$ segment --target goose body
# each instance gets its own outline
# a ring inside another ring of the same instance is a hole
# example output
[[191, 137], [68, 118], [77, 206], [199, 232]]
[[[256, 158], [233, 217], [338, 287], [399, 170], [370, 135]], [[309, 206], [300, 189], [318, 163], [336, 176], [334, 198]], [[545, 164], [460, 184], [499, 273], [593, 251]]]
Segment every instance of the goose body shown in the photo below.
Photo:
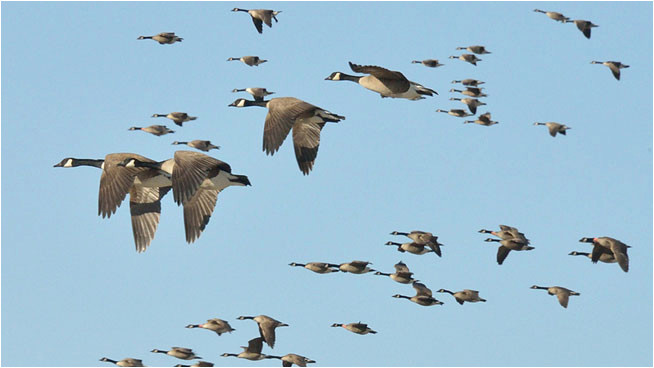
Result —
[[357, 334], [364, 335], [369, 333], [372, 334], [376, 334], [377, 332], [373, 330], [366, 324], [364, 324], [360, 322], [356, 323], [351, 323], [347, 324], [335, 323], [330, 326], [333, 327], [341, 327], [347, 330]]
[[443, 303], [432, 297], [432, 291], [423, 284], [416, 281], [413, 281], [412, 285], [416, 291], [416, 295], [412, 297], [402, 295], [398, 294], [393, 295], [392, 297], [397, 298], [401, 298], [409, 300], [413, 302], [422, 306], [442, 305]]
[[293, 262], [288, 265], [295, 267], [303, 267], [307, 269], [316, 273], [322, 274], [335, 272], [339, 272], [339, 265], [335, 264], [326, 263], [320, 262], [311, 262], [303, 264]]
[[620, 69], [627, 68], [629, 68], [629, 66], [617, 61], [591, 61], [591, 64], [600, 64], [608, 67], [611, 71], [616, 80], [620, 80]]
[[152, 117], [163, 117], [167, 118], [171, 120], [177, 125], [182, 126], [182, 123], [198, 119], [196, 118], [198, 117], [189, 116], [187, 113], [183, 112], [170, 112], [172, 113], [164, 114], [153, 114]]
[[241, 320], [250, 319], [254, 320], [258, 325], [261, 338], [272, 348], [274, 348], [275, 338], [276, 340], [275, 331], [276, 327], [283, 327], [288, 325], [265, 315], [260, 315], [258, 316], [239, 316], [237, 319]]
[[465, 289], [461, 291], [455, 292], [450, 291], [445, 289], [439, 289], [438, 292], [451, 294], [459, 304], [463, 305], [465, 301], [466, 302], [486, 302], [485, 299], [479, 297], [479, 292], [475, 290]]
[[458, 59], [467, 62], [476, 66], [478, 61], [482, 61], [483, 60], [478, 58], [473, 54], [462, 54], [458, 56], [451, 56], [448, 58], [454, 59]]
[[484, 46], [476, 45], [472, 45], [474, 46], [461, 47], [457, 47], [456, 50], [466, 50], [475, 54], [488, 54], [492, 53], [487, 50], [486, 50]]
[[199, 361], [191, 365], [187, 365], [179, 364], [175, 365], [175, 367], [213, 367], [214, 365], [213, 363], [204, 361]]
[[535, 247], [528, 246], [524, 240], [518, 238], [504, 239], [505, 240], [487, 238], [489, 239], [484, 240], [487, 242], [498, 242], [502, 245], [498, 248], [497, 257], [497, 262], [501, 266], [511, 250], [518, 251], [532, 250]]
[[372, 264], [371, 262], [354, 260], [354, 261], [347, 263], [340, 264], [338, 268], [343, 272], [351, 273], [356, 274], [362, 274], [376, 271], [376, 270], [369, 268], [368, 265]]
[[151, 350], [151, 352], [156, 353], [161, 353], [178, 358], [183, 360], [202, 359], [202, 358], [196, 355], [190, 348], [178, 347], [173, 347], [168, 351], [156, 349]]
[[252, 95], [256, 101], [263, 101], [265, 97], [269, 95], [274, 94], [274, 92], [267, 91], [267, 89], [266, 88], [254, 87], [247, 87], [249, 88], [241, 89], [233, 89], [232, 92], [246, 92]]
[[208, 223], [215, 206], [218, 194], [228, 186], [247, 186], [251, 185], [247, 176], [243, 175], [232, 174], [229, 164], [201, 153], [189, 151], [176, 151], [173, 159], [157, 162], [151, 162], [134, 159], [128, 159], [122, 162], [121, 165], [147, 169], [153, 175], [170, 180], [172, 186], [174, 199], [177, 204], [184, 206], [184, 222], [187, 242], [192, 243], [198, 238]]
[[419, 60], [413, 60], [412, 63], [419, 64], [421, 64], [425, 66], [433, 68], [445, 65], [439, 63], [439, 60], [435, 59], [426, 59], [421, 61]]
[[449, 111], [447, 110], [437, 109], [436, 112], [439, 112], [446, 113], [453, 116], [458, 117], [466, 117], [471, 116], [474, 114], [467, 113], [465, 110], [461, 109], [450, 109]]
[[459, 83], [463, 84], [465, 86], [470, 86], [475, 87], [481, 84], [484, 84], [485, 82], [473, 79], [465, 79], [463, 80], [454, 80], [451, 82], [452, 84]]
[[346, 80], [355, 82], [367, 89], [379, 93], [381, 97], [402, 98], [412, 100], [417, 100], [422, 99], [427, 96], [439, 95], [436, 91], [425, 87], [417, 83], [410, 81], [401, 73], [397, 71], [393, 71], [377, 66], [368, 65], [364, 66], [355, 64], [349, 62], [350, 67], [354, 72], [368, 74], [367, 76], [354, 76], [339, 72], [335, 72], [325, 79], [335, 81]]
[[188, 328], [201, 328], [206, 329], [217, 333], [219, 337], [221, 334], [229, 332], [230, 333], [234, 330], [227, 321], [216, 318], [208, 319], [206, 323], [200, 324], [190, 324], [185, 327]]
[[449, 99], [455, 101], [459, 101], [463, 103], [468, 106], [469, 109], [472, 114], [476, 114], [477, 108], [478, 107], [484, 105], [486, 105], [486, 103], [482, 102], [477, 99], [473, 98], [466, 98], [460, 99], [462, 98], [455, 98], [453, 97]]
[[556, 295], [561, 306], [567, 308], [568, 303], [570, 295], [577, 296], [581, 294], [560, 286], [544, 287], [533, 285], [530, 289], [540, 289], [547, 290], [549, 295]]
[[549, 122], [543, 123], [535, 122], [534, 125], [536, 126], [540, 125], [547, 126], [549, 133], [552, 137], [555, 137], [557, 133], [564, 135], [566, 135], [566, 130], [571, 129], [571, 128], [563, 124], [561, 124], [554, 122]]
[[579, 240], [582, 242], [593, 244], [593, 250], [591, 256], [592, 263], [597, 263], [602, 255], [603, 254], [612, 254], [623, 271], [628, 273], [629, 267], [629, 259], [627, 253], [628, 245], [616, 239], [609, 237], [585, 237]]
[[176, 36], [174, 32], [165, 32], [152, 36], [140, 36], [136, 39], [140, 40], [147, 39], [151, 39], [158, 42], [160, 44], [172, 44], [176, 42], [182, 42], [183, 38]]
[[191, 141], [185, 142], [179, 141], [175, 141], [171, 144], [174, 145], [178, 145], [182, 144], [187, 145], [190, 147], [206, 152], [210, 151], [212, 149], [220, 149], [220, 146], [213, 145], [209, 140], [193, 140]]
[[402, 253], [407, 252], [418, 255], [422, 255], [430, 252], [434, 252], [434, 250], [429, 248], [426, 244], [420, 244], [416, 242], [400, 243], [389, 241], [384, 245], [389, 245], [398, 246], [397, 250]]
[[283, 367], [290, 367], [294, 364], [300, 367], [306, 367], [310, 363], [316, 363], [316, 361], [312, 360], [300, 355], [290, 353], [283, 356], [272, 356], [270, 355], [266, 358], [281, 359]]
[[144, 127], [131, 127], [127, 130], [133, 131], [135, 130], [139, 130], [158, 136], [160, 136], [171, 133], [174, 133], [174, 131], [170, 129], [163, 125], [150, 125], [152, 126]]
[[409, 271], [409, 269], [407, 265], [400, 261], [399, 263], [395, 264], [395, 273], [390, 274], [386, 273], [378, 272], [380, 271], [375, 272], [375, 275], [379, 275], [386, 276], [390, 277], [393, 281], [404, 284], [408, 284], [417, 281], [412, 278], [413, 273]]
[[450, 92], [458, 92], [464, 95], [472, 97], [487, 97], [487, 95], [482, 92], [481, 88], [473, 87], [467, 87], [466, 90], [462, 90], [454, 89], [455, 88], [450, 89]]
[[499, 232], [483, 229], [482, 229], [477, 232], [481, 233], [490, 234], [498, 237], [503, 240], [509, 240], [515, 238], [519, 239], [526, 244], [530, 244], [530, 240], [525, 237], [524, 233], [520, 232], [517, 228], [505, 225], [499, 225], [500, 229]]
[[263, 346], [263, 337], [258, 337], [248, 341], [248, 347], [241, 346], [245, 350], [239, 354], [225, 353], [220, 356], [227, 357], [231, 356], [235, 357], [255, 361], [265, 359], [269, 356], [261, 353]]
[[268, 27], [272, 27], [272, 19], [274, 19], [276, 23], [278, 21], [276, 17], [281, 11], [277, 11], [266, 9], [254, 9], [250, 10], [238, 8], [235, 8], [231, 10], [237, 12], [239, 11], [248, 13], [251, 17], [257, 31], [261, 34], [263, 30], [263, 24], [265, 23]]
[[476, 120], [472, 121], [464, 121], [464, 124], [471, 123], [472, 123], [484, 126], [489, 126], [494, 125], [499, 123], [496, 121], [492, 121], [490, 112], [486, 112], [486, 113], [479, 115], [479, 116]]
[[[598, 259], [598, 261], [605, 263], [616, 263], [617, 261], [615, 257], [612, 252], [610, 253], [601, 253]], [[584, 252], [573, 251], [567, 255], [580, 256], [584, 256], [592, 260], [592, 254], [590, 253]]]
[[100, 359], [100, 361], [112, 363], [118, 366], [123, 367], [144, 367], [142, 360], [133, 358], [127, 358], [117, 361], [104, 357]]
[[154, 163], [154, 161], [141, 155], [130, 153], [115, 153], [106, 155], [104, 160], [100, 159], [86, 159], [66, 158], [53, 167], [67, 167], [90, 166], [102, 169], [98, 199], [98, 215], [109, 218], [114, 214], [129, 192], [130, 198], [130, 210], [133, 234], [137, 252], [144, 252], [154, 237], [159, 221], [161, 209], [161, 200], [171, 188], [172, 182], [167, 178], [143, 168], [126, 168], [118, 165], [126, 159], [136, 159], [146, 162]]
[[534, 9], [534, 12], [537, 12], [545, 14], [551, 19], [564, 23], [568, 22], [569, 18], [563, 15], [562, 13], [550, 11], [545, 11], [537, 9]]
[[231, 57], [226, 60], [229, 61], [240, 61], [244, 63], [249, 66], [257, 66], [260, 64], [267, 62], [267, 60], [263, 59], [262, 59], [258, 56], [244, 56], [240, 57]]
[[343, 116], [337, 115], [311, 104], [293, 97], [272, 98], [268, 101], [251, 101], [243, 99], [238, 99], [228, 106], [236, 107], [259, 106], [268, 108], [268, 114], [266, 114], [263, 138], [263, 149], [267, 155], [273, 155], [277, 152], [292, 128], [295, 154], [298, 165], [304, 175], [308, 175], [312, 169], [317, 155], [320, 142], [320, 133], [326, 122], [336, 123], [346, 118]]
[[599, 26], [594, 24], [590, 21], [582, 20], [568, 20], [565, 22], [573, 22], [577, 27], [584, 35], [587, 39], [591, 39], [591, 29]]

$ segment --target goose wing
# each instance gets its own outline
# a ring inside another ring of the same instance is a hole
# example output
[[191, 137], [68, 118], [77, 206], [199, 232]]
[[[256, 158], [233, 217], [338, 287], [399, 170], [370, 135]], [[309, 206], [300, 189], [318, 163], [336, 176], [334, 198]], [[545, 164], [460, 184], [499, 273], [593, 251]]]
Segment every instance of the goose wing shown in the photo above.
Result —
[[395, 263], [394, 267], [397, 273], [407, 273], [410, 275], [412, 274], [409, 270], [408, 266], [402, 262], [400, 262], [396, 264]]
[[199, 188], [191, 198], [184, 203], [184, 223], [186, 238], [187, 243], [193, 243], [202, 233], [208, 223], [216, 205], [219, 190]]
[[626, 245], [618, 240], [612, 239], [610, 243], [610, 247], [618, 263], [624, 272], [628, 272], [629, 266], [629, 260], [627, 254], [627, 249]]
[[276, 321], [264, 321], [258, 324], [260, 334], [264, 341], [272, 348], [274, 348], [275, 338], [275, 333]]
[[620, 68], [614, 63], [608, 63], [608, 65], [607, 65], [611, 71], [614, 77], [618, 80], [620, 80]]
[[354, 72], [368, 74], [372, 75], [388, 88], [390, 90], [396, 93], [406, 92], [410, 87], [410, 82], [403, 74], [397, 71], [392, 71], [382, 67], [369, 65], [362, 66], [349, 62], [350, 67]]
[[561, 127], [561, 125], [556, 123], [550, 123], [549, 125], [548, 123], [549, 134], [554, 138], [559, 131]]
[[168, 187], [155, 188], [157, 187], [139, 187], [133, 186], [130, 190], [130, 209], [133, 234], [137, 252], [141, 252], [145, 251], [154, 237], [159, 222], [161, 209], [161, 198], [172, 188]]
[[257, 17], [253, 15], [251, 15], [251, 17], [256, 29], [257, 29], [258, 33], [262, 34], [263, 28], [262, 26], [263, 24], [262, 20]]
[[135, 158], [141, 161], [150, 162], [154, 161], [140, 155], [128, 153], [116, 153], [106, 155], [100, 181], [98, 204], [98, 214], [108, 218], [113, 214], [123, 201], [133, 184], [135, 178], [138, 173], [148, 170], [147, 168], [129, 168], [116, 165], [128, 158]]
[[418, 282], [413, 282], [412, 287], [416, 290], [417, 296], [425, 296], [432, 297], [432, 291], [423, 284]]
[[264, 340], [260, 337], [258, 337], [248, 341], [248, 346], [244, 349], [248, 352], [260, 354], [263, 346], [262, 341]]
[[300, 169], [304, 175], [308, 175], [312, 168], [318, 152], [320, 141], [320, 133], [325, 123], [307, 122], [297, 120], [293, 127], [293, 140], [296, 159]]
[[508, 255], [510, 251], [510, 249], [503, 245], [498, 248], [497, 257], [497, 261], [500, 266], [504, 261]]
[[175, 201], [178, 205], [187, 201], [193, 197], [205, 179], [212, 173], [219, 170], [231, 173], [231, 167], [226, 163], [201, 153], [190, 151], [177, 151], [174, 156], [175, 164], [172, 175], [173, 196]]
[[265, 121], [263, 140], [263, 150], [269, 155], [273, 155], [280, 147], [298, 118], [302, 115], [313, 112], [317, 107], [301, 100], [291, 97], [282, 97], [269, 100], [267, 105], [268, 111]]
[[562, 307], [567, 308], [570, 293], [568, 290], [564, 290], [560, 288], [559, 288], [556, 293], [559, 302]]

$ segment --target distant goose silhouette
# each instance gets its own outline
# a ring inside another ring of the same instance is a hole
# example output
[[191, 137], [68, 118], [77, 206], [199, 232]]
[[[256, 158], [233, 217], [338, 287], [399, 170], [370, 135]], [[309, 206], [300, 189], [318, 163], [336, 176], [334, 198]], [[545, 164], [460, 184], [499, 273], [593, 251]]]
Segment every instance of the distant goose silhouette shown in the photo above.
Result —
[[239, 11], [248, 13], [251, 17], [257, 31], [261, 34], [263, 30], [262, 24], [265, 23], [268, 27], [272, 27], [272, 19], [278, 22], [276, 15], [282, 12], [265, 9], [254, 9], [250, 10], [238, 8], [235, 8], [231, 11], [237, 12]]
[[229, 61], [240, 61], [244, 63], [249, 66], [257, 66], [260, 64], [267, 62], [267, 60], [262, 59], [258, 56], [244, 56], [242, 57], [231, 57], [226, 60]]
[[150, 125], [152, 126], [144, 127], [130, 127], [128, 130], [132, 131], [139, 130], [158, 136], [160, 136], [171, 133], [174, 133], [174, 131], [170, 129], [163, 125]]
[[172, 113], [164, 114], [153, 114], [152, 117], [164, 117], [170, 119], [176, 124], [180, 126], [185, 122], [191, 121], [197, 119], [197, 117], [190, 116], [186, 113], [182, 112], [170, 112]]
[[617, 61], [591, 61], [591, 64], [601, 64], [608, 67], [611, 71], [616, 80], [620, 80], [620, 69], [627, 68], [629, 68], [629, 66]]
[[176, 42], [182, 42], [183, 38], [176, 36], [174, 32], [166, 32], [151, 36], [140, 36], [136, 39], [140, 40], [147, 39], [151, 39], [158, 42], [160, 44], [172, 44]]

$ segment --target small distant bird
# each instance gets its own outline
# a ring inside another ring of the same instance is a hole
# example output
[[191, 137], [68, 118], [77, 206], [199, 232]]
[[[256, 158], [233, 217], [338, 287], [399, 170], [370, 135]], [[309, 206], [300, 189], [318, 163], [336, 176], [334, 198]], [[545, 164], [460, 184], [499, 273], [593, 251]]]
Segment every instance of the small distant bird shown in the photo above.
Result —
[[466, 50], [475, 54], [489, 54], [492, 52], [487, 51], [484, 46], [474, 45], [475, 46], [461, 47], [457, 47], [456, 50]]
[[[613, 253], [609, 253], [601, 253], [598, 259], [598, 261], [605, 263], [616, 263], [617, 261]], [[585, 252], [573, 251], [568, 254], [568, 255], [579, 256], [584, 256], [592, 260], [592, 255], [593, 254]], [[627, 246], [628, 249], [631, 246]]]
[[509, 239], [496, 239], [488, 238], [484, 241], [489, 242], [498, 242], [502, 245], [498, 248], [497, 257], [497, 263], [501, 266], [511, 250], [518, 251], [526, 251], [531, 250], [536, 248], [528, 246], [528, 242], [523, 240], [519, 238], [514, 237]]
[[467, 87], [466, 90], [461, 90], [455, 89], [453, 88], [448, 91], [451, 92], [458, 92], [464, 95], [472, 97], [489, 97], [484, 93], [482, 92], [482, 88], [472, 87]]
[[260, 315], [258, 316], [240, 316], [236, 319], [240, 320], [251, 319], [255, 321], [258, 325], [260, 333], [261, 338], [272, 348], [274, 348], [275, 338], [275, 328], [280, 327], [288, 326], [289, 324], [283, 323], [265, 315]]
[[429, 232], [415, 230], [408, 233], [393, 231], [390, 235], [402, 235], [407, 237], [411, 239], [416, 243], [420, 245], [424, 245], [428, 247], [440, 257], [441, 257], [441, 251], [440, 246], [444, 245], [438, 242], [438, 237]]
[[483, 60], [478, 58], [473, 54], [463, 54], [459, 56], [451, 56], [448, 58], [453, 59], [458, 59], [472, 64], [476, 66], [478, 61], [482, 61]]
[[629, 66], [617, 61], [607, 61], [603, 62], [599, 61], [591, 61], [591, 64], [601, 64], [608, 67], [611, 71], [614, 77], [618, 80], [620, 80], [620, 69], [627, 68], [629, 68]]
[[491, 115], [490, 111], [485, 113], [480, 115], [479, 116], [476, 120], [472, 121], [464, 121], [464, 124], [471, 123], [472, 123], [484, 126], [489, 126], [494, 125], [499, 123], [496, 121], [492, 121], [491, 119]]
[[206, 152], [210, 151], [212, 149], [220, 149], [220, 146], [213, 145], [209, 140], [194, 140], [187, 142], [179, 141], [175, 141], [171, 144], [174, 145], [187, 145], [193, 148]]
[[560, 286], [544, 287], [534, 285], [529, 288], [534, 289], [540, 289], [547, 290], [549, 295], [556, 295], [558, 299], [561, 306], [567, 308], [569, 297], [570, 295], [577, 296], [581, 294], [579, 293]]
[[308, 363], [316, 363], [316, 361], [306, 358], [306, 357], [291, 353], [281, 356], [276, 356], [268, 355], [267, 358], [270, 359], [278, 359], [282, 360], [282, 367], [290, 367], [294, 364], [300, 367], [306, 367]]
[[550, 122], [542, 123], [536, 122], [532, 125], [539, 126], [537, 125], [542, 125], [547, 126], [549, 130], [549, 134], [553, 137], [555, 137], [557, 133], [564, 135], [566, 135], [566, 130], [571, 129], [571, 128], [563, 124], [561, 124], [554, 122]]
[[375, 272], [375, 275], [379, 275], [386, 276], [390, 277], [393, 281], [404, 284], [408, 284], [416, 280], [412, 279], [413, 272], [410, 272], [408, 266], [401, 261], [394, 265], [396, 272], [391, 274], [379, 272], [379, 271]]
[[217, 318], [211, 318], [213, 319], [208, 319], [206, 323], [200, 324], [190, 324], [185, 327], [188, 328], [201, 328], [209, 330], [214, 332], [221, 336], [221, 334], [228, 332], [230, 333], [235, 330], [231, 327], [227, 321]]
[[389, 241], [384, 245], [390, 245], [397, 246], [397, 251], [402, 253], [407, 252], [418, 255], [422, 255], [430, 252], [434, 252], [434, 250], [427, 247], [427, 244], [420, 244], [416, 242], [400, 243]]
[[473, 79], [465, 79], [463, 80], [454, 80], [450, 83], [453, 83], [451, 84], [460, 83], [466, 86], [470, 86], [475, 87], [481, 84], [484, 84], [485, 82]]
[[167, 118], [171, 120], [177, 125], [182, 126], [182, 123], [198, 119], [196, 118], [198, 117], [189, 116], [187, 113], [183, 112], [170, 112], [172, 113], [164, 114], [153, 114], [152, 116], [153, 118], [158, 117], [163, 117]]
[[262, 59], [258, 56], [244, 56], [242, 57], [231, 57], [226, 60], [229, 61], [240, 61], [244, 63], [249, 66], [257, 66], [260, 64], [267, 62], [267, 60]]
[[486, 103], [482, 102], [477, 99], [473, 98], [462, 98], [464, 99], [458, 98], [453, 98], [455, 97], [449, 99], [452, 100], [459, 101], [467, 105], [469, 109], [472, 114], [476, 114], [477, 108], [479, 106], [486, 105]]
[[564, 16], [562, 13], [549, 11], [545, 11], [537, 9], [534, 9], [534, 12], [544, 13], [545, 14], [550, 18], [556, 21], [563, 22], [561, 23], [565, 23], [570, 20], [569, 19], [569, 18]]
[[339, 268], [342, 272], [346, 272], [356, 274], [362, 274], [376, 271], [376, 270], [369, 268], [368, 265], [372, 264], [371, 262], [354, 260], [354, 261], [347, 263], [339, 264]]
[[242, 346], [240, 347], [244, 349], [244, 351], [238, 354], [228, 353], [224, 353], [220, 356], [225, 357], [231, 357], [229, 356], [250, 360], [255, 361], [265, 359], [269, 356], [261, 353], [263, 346], [263, 340], [261, 337], [257, 337], [248, 341], [248, 347]]
[[424, 65], [425, 66], [433, 68], [445, 65], [439, 63], [439, 60], [435, 59], [426, 59], [421, 61], [417, 60], [413, 60], [412, 63], [419, 63]]
[[176, 42], [182, 42], [183, 38], [176, 36], [174, 32], [166, 32], [151, 36], [140, 36], [137, 38], [138, 40], [147, 39], [151, 39], [160, 43], [161, 44], [172, 44]]
[[353, 323], [345, 324], [335, 323], [330, 326], [333, 327], [340, 327], [344, 328], [349, 331], [353, 332], [357, 334], [364, 335], [369, 333], [372, 334], [376, 334], [377, 332], [373, 330], [366, 324], [364, 324], [359, 321], [358, 323]]
[[202, 358], [196, 355], [190, 348], [177, 347], [173, 347], [168, 351], [156, 349], [151, 350], [151, 352], [156, 353], [161, 353], [178, 358], [183, 360], [202, 359]]
[[119, 361], [114, 360], [104, 357], [99, 360], [102, 361], [112, 363], [118, 366], [123, 367], [144, 367], [142, 360], [133, 358], [126, 358]]
[[591, 37], [591, 29], [599, 26], [594, 24], [590, 21], [582, 20], [568, 20], [565, 22], [569, 23], [573, 22], [577, 27], [584, 35], [586, 38], [590, 39]]
[[479, 292], [475, 290], [465, 289], [461, 291], [455, 292], [445, 289], [441, 289], [437, 291], [440, 293], [448, 293], [454, 296], [455, 300], [462, 305], [466, 302], [472, 303], [473, 302], [486, 302], [485, 299], [479, 297]]
[[259, 34], [261, 34], [263, 30], [262, 24], [265, 23], [268, 27], [272, 27], [272, 19], [278, 22], [276, 15], [282, 12], [265, 9], [256, 9], [250, 10], [238, 8], [235, 8], [231, 10], [235, 12], [237, 11], [246, 12], [252, 17], [252, 20]]
[[482, 229], [477, 232], [481, 233], [490, 234], [498, 237], [504, 240], [509, 240], [515, 238], [519, 239], [526, 244], [530, 244], [530, 240], [525, 237], [524, 233], [520, 232], [517, 228], [505, 225], [499, 225], [500, 229], [499, 232], [483, 229]]
[[628, 272], [629, 268], [629, 259], [627, 254], [627, 250], [630, 246], [627, 245], [619, 240], [609, 237], [585, 237], [579, 240], [581, 242], [593, 244], [593, 249], [591, 259], [593, 263], [597, 263], [597, 262], [603, 254], [611, 254], [613, 255], [624, 272]]
[[270, 92], [265, 88], [258, 88], [249, 87], [251, 88], [239, 89], [233, 89], [232, 92], [246, 92], [250, 94], [254, 97], [255, 101], [263, 101], [266, 96], [276, 93], [274, 92]]
[[458, 117], [463, 117], [472, 116], [473, 114], [468, 113], [464, 110], [460, 109], [450, 109], [449, 111], [440, 109], [437, 109], [436, 112], [439, 112], [446, 113], [453, 116]]
[[160, 136], [171, 133], [174, 133], [174, 131], [170, 129], [163, 125], [150, 125], [152, 126], [144, 127], [131, 127], [127, 130], [133, 131], [135, 130], [139, 130], [158, 136]]
[[422, 306], [442, 305], [444, 303], [432, 297], [432, 291], [423, 284], [416, 281], [413, 281], [412, 285], [416, 291], [416, 296], [410, 297], [398, 294], [393, 295], [392, 297], [397, 298], [402, 298], [407, 299], [413, 302]]
[[304, 175], [308, 175], [312, 169], [317, 155], [320, 143], [320, 134], [326, 122], [336, 123], [346, 118], [293, 97], [279, 97], [264, 101], [253, 101], [242, 99], [238, 99], [228, 106], [237, 107], [258, 106], [268, 108], [268, 113], [265, 119], [263, 139], [263, 149], [267, 155], [274, 155], [278, 150], [292, 129], [294, 149], [297, 162], [300, 169]]
[[334, 264], [319, 262], [310, 262], [306, 264], [297, 263], [293, 262], [288, 265], [295, 267], [303, 267], [307, 269], [316, 273], [323, 274], [328, 273], [339, 272], [339, 264]]
[[178, 364], [173, 367], [213, 367], [214, 365], [213, 363], [204, 361], [199, 361], [191, 365], [188, 365]]

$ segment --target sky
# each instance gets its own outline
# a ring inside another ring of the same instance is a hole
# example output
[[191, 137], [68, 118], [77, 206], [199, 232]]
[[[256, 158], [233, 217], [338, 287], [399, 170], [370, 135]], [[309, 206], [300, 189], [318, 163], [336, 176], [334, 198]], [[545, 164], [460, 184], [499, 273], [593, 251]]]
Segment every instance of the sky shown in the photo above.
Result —
[[[275, 348], [264, 347], [264, 354], [297, 353], [317, 361], [317, 366], [652, 366], [652, 141], [652, 2], [134, 2], [2, 2], [2, 141], [1, 365], [6, 366], [110, 366], [99, 358], [139, 358], [148, 366], [171, 366], [184, 362], [149, 350], [185, 346], [218, 366], [279, 366], [279, 360], [253, 362], [219, 355], [236, 352], [259, 332], [254, 321], [235, 318], [264, 314], [290, 325], [278, 328]], [[178, 148], [172, 140], [209, 139], [222, 148], [211, 155], [230, 164], [234, 173], [247, 175], [253, 186], [228, 188], [221, 193], [210, 223], [195, 244], [185, 243], [182, 212], [169, 194], [163, 199], [160, 226], [147, 252], [138, 254], [134, 247], [127, 203], [109, 220], [96, 216], [100, 170], [88, 167], [65, 169], [51, 167], [65, 157], [102, 159], [108, 153], [135, 152], [155, 160], [169, 159]], [[304, 177], [296, 165], [290, 136], [272, 158], [260, 150], [266, 109], [227, 107], [237, 98], [250, 96], [230, 91], [247, 87], [266, 87], [278, 97], [293, 96], [347, 118], [325, 126], [313, 172]], [[414, 289], [381, 276], [338, 273], [320, 275], [287, 264], [316, 261], [342, 263], [354, 260], [370, 261], [377, 270], [390, 273], [401, 259], [429, 289], [476, 289], [487, 302], [459, 305], [449, 294], [434, 294], [444, 305], [423, 307], [391, 295], [414, 295]], [[400, 71], [408, 78], [440, 93], [419, 101], [384, 98], [353, 83], [324, 80], [335, 70], [352, 74], [347, 61]], [[478, 113], [490, 112], [498, 124], [487, 128], [435, 111], [462, 107], [450, 81], [466, 78], [482, 79], [488, 97]], [[609, 236], [629, 244], [630, 270], [624, 274], [616, 264], [593, 264], [586, 258], [569, 256], [570, 251], [591, 251], [579, 238]], [[517, 227], [531, 240], [534, 251], [510, 253], [503, 265], [496, 264], [497, 243], [485, 243], [481, 228], [496, 230], [500, 223]], [[403, 254], [383, 243], [407, 240], [388, 234], [395, 231], [430, 230], [444, 245], [443, 256]], [[248, 14], [230, 11], [233, 7], [279, 9], [278, 22], [258, 35]], [[533, 9], [560, 11], [573, 19], [587, 19], [598, 25], [587, 40], [574, 24], [557, 23]], [[456, 46], [485, 45], [489, 51], [476, 66], [447, 57], [460, 54]], [[225, 318], [236, 331], [219, 336], [209, 331], [183, 328], [211, 318]], [[545, 291], [528, 289], [533, 285], [566, 287], [577, 292], [565, 310]], [[378, 334], [362, 336], [331, 327], [333, 323], [367, 322]], [[183, 111], [199, 118], [180, 127], [151, 114]], [[174, 31], [185, 41], [168, 46], [136, 37]], [[551, 120], [573, 127], [566, 136], [550, 137], [546, 128], [532, 124]], [[177, 132], [159, 137], [127, 128], [163, 123]], [[614, 59], [629, 65], [618, 82], [607, 67], [589, 63]], [[254, 54], [270, 61], [255, 68], [226, 59]], [[445, 65], [434, 70], [410, 61], [437, 58]]]

